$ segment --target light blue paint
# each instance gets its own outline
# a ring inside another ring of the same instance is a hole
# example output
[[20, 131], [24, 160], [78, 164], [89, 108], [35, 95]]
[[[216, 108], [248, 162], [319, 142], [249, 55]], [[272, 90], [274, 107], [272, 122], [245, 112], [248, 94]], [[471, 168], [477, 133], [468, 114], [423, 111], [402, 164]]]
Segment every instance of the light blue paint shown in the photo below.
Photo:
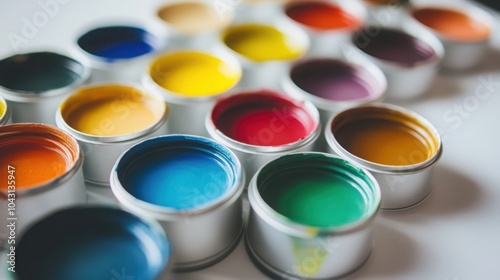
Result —
[[123, 186], [130, 194], [139, 199], [152, 204], [178, 210], [185, 210], [199, 208], [215, 201], [227, 193], [241, 175], [236, 163], [236, 158], [225, 148], [209, 139], [198, 137], [174, 135], [148, 140], [132, 148], [120, 162], [118, 169], [118, 175]]

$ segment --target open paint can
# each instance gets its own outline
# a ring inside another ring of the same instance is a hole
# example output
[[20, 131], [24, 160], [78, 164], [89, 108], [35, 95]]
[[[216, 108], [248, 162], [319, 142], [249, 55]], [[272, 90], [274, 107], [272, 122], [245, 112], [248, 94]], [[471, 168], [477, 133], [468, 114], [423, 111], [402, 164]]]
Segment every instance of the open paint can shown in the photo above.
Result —
[[306, 100], [298, 101], [279, 93], [267, 90], [254, 90], [256, 91], [240, 92], [217, 100], [211, 111], [207, 116], [206, 121], [207, 130], [212, 138], [228, 147], [237, 155], [245, 169], [248, 180], [254, 175], [256, 171], [266, 163], [280, 156], [291, 152], [308, 151], [313, 150], [314, 144], [320, 133], [319, 113], [312, 103]]
[[[322, 125], [326, 124], [332, 114], [334, 114], [344, 109], [364, 104], [383, 100], [387, 87], [387, 82], [385, 77], [381, 70], [374, 64], [369, 61], [350, 61], [339, 58], [313, 58], [305, 59], [293, 64], [288, 74], [283, 80], [282, 86], [285, 93], [297, 99], [302, 99], [309, 100], [318, 108]], [[316, 150], [326, 151], [327, 147], [324, 137], [317, 140]]]
[[167, 277], [171, 246], [161, 227], [154, 221], [146, 221], [128, 212], [119, 209], [100, 207], [91, 207], [86, 206], [66, 209], [55, 213], [38, 222], [32, 226], [20, 240], [16, 250], [16, 269], [13, 279], [20, 280], [47, 279], [55, 280], [126, 279], [148, 280], [153, 279], [172, 279]]
[[78, 87], [87, 82], [90, 74], [90, 69], [88, 63], [83, 60], [58, 52], [41, 51], [18, 54], [0, 60], [0, 96], [6, 100], [12, 115], [12, 122], [17, 123], [22, 122], [43, 123], [55, 125], [55, 114], [60, 103], [74, 90]]
[[158, 220], [174, 245], [173, 256], [173, 267], [175, 271], [187, 271], [207, 267], [223, 259], [237, 246], [243, 231], [242, 196], [245, 180], [243, 171], [237, 158], [230, 150], [218, 143], [203, 137], [184, 135], [169, 135], [148, 139], [127, 150], [118, 160], [112, 171], [110, 181], [113, 192], [124, 208], [136, 214]]
[[156, 14], [158, 19], [165, 28], [168, 33], [170, 47], [176, 49], [210, 49], [217, 41], [217, 33], [229, 25], [232, 21], [234, 17], [234, 8], [230, 6], [226, 7], [223, 0], [219, 3], [211, 1], [195, 0], [178, 0], [171, 1], [159, 7]]
[[85, 161], [83, 165], [85, 180], [90, 183], [100, 185], [109, 185], [109, 175], [114, 164], [120, 154], [136, 143], [153, 136], [167, 134], [167, 120], [169, 113], [168, 105], [159, 96], [148, 94], [138, 87], [122, 84], [98, 84], [81, 88], [70, 96], [61, 104], [57, 113], [57, 125], [77, 139], [85, 154]]
[[292, 1], [283, 7], [283, 12], [289, 20], [306, 30], [311, 40], [308, 55], [340, 55], [340, 50], [339, 43], [349, 41], [352, 33], [364, 25], [366, 18], [366, 10], [362, 4], [356, 1], [342, 0], [327, 1], [317, 0], [310, 1], [306, 0]]
[[309, 38], [305, 31], [296, 25], [289, 22], [282, 22], [274, 24], [261, 23], [257, 22], [250, 22], [248, 23], [240, 23], [229, 27], [222, 32], [221, 38], [220, 49], [236, 57], [242, 66], [243, 70], [243, 76], [240, 84], [240, 88], [255, 88], [255, 85], [262, 87], [278, 89], [282, 77], [288, 69], [291, 63], [306, 54], [309, 47]]
[[331, 118], [325, 129], [326, 139], [332, 152], [370, 171], [379, 182], [382, 193], [382, 209], [387, 210], [402, 210], [416, 205], [423, 201], [430, 193], [432, 172], [442, 153], [442, 145], [440, 136], [435, 127], [428, 121], [421, 116], [398, 106], [381, 104], [374, 104], [348, 109], [339, 113]]
[[0, 218], [11, 226], [0, 226], [0, 239], [7, 238], [11, 236], [20, 237], [29, 225], [42, 217], [59, 209], [85, 203], [86, 199], [85, 187], [82, 170], [83, 155], [76, 140], [67, 133], [49, 125], [28, 123], [0, 126], [0, 166], [2, 173], [0, 184], [0, 203], [2, 207]]
[[10, 123], [11, 121], [11, 112], [10, 108], [4, 98], [0, 96], [0, 125], [4, 125]]
[[168, 120], [170, 133], [190, 134], [203, 136], [207, 135], [204, 125], [204, 120], [215, 99], [231, 91], [241, 79], [242, 71], [239, 62], [231, 56], [223, 53], [210, 53], [191, 50], [185, 50], [162, 55], [152, 61], [142, 83], [146, 88], [159, 94], [169, 103], [172, 117]]
[[361, 55], [379, 66], [386, 76], [388, 84], [387, 93], [387, 98], [400, 99], [410, 99], [419, 97], [426, 92], [435, 78], [444, 54], [443, 46], [437, 37], [431, 33], [420, 27], [406, 25], [400, 28], [389, 28], [378, 26], [366, 26], [354, 33], [352, 40], [352, 50], [350, 45], [343, 49], [345, 57]]
[[166, 47], [166, 40], [163, 35], [154, 35], [159, 32], [154, 32], [149, 28], [127, 24], [115, 24], [90, 28], [77, 38], [77, 44], [82, 53], [89, 58], [92, 68], [91, 83], [102, 82], [139, 82], [143, 71], [152, 55], [161, 51]]
[[473, 68], [480, 62], [483, 57], [492, 35], [492, 30], [495, 24], [495, 20], [490, 14], [473, 4], [463, 1], [459, 1], [451, 3], [447, 1], [429, 1], [413, 5], [411, 12], [411, 16], [412, 22], [424, 27], [432, 32], [440, 39], [444, 46], [445, 51], [442, 64], [443, 68], [451, 70], [465, 70]]
[[381, 199], [380, 189], [374, 177], [368, 172], [339, 157], [318, 153], [297, 153], [283, 156], [270, 162], [260, 169], [252, 179], [248, 191], [248, 195], [251, 208], [246, 234], [247, 251], [254, 263], [263, 271], [274, 279], [335, 279], [346, 276], [360, 268], [367, 260], [372, 250], [373, 230]]

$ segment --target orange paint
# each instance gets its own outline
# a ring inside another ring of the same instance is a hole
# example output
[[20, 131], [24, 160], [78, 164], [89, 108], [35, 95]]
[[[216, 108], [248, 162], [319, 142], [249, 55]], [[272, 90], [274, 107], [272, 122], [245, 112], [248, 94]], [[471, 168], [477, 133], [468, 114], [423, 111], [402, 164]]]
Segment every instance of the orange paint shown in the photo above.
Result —
[[487, 39], [490, 36], [491, 30], [488, 25], [465, 14], [459, 11], [443, 8], [421, 8], [413, 11], [413, 17], [423, 24], [439, 33], [444, 37], [454, 40], [461, 41], [479, 41]]
[[[16, 190], [21, 190], [28, 189], [42, 185], [58, 178], [67, 172], [75, 163], [79, 155], [79, 149], [75, 140], [68, 137], [54, 128], [49, 128], [69, 139], [60, 138], [49, 131], [44, 133], [40, 130], [47, 129], [48, 126], [42, 126], [24, 124], [20, 125], [12, 125], [3, 127], [0, 131], [0, 166], [1, 172], [0, 191], [7, 191], [8, 185], [15, 185]], [[10, 168], [13, 172], [9, 174], [9, 165], [15, 168]], [[9, 182], [9, 175], [15, 176]], [[66, 140], [72, 142], [67, 144]]]
[[353, 29], [358, 28], [361, 24], [361, 20], [354, 15], [350, 14], [340, 7], [332, 4], [321, 2], [304, 2], [300, 3], [295, 3], [290, 5], [286, 10], [286, 14], [295, 21], [309, 27], [322, 30], [345, 29]]

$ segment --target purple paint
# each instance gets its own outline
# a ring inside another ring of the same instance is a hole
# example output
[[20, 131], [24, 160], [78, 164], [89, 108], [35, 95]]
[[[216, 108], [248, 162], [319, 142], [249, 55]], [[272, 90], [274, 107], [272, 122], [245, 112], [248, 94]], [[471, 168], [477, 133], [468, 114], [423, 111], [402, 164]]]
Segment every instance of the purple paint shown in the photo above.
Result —
[[366, 99], [372, 96], [376, 90], [377, 81], [370, 73], [360, 67], [355, 66], [338, 59], [313, 59], [299, 63], [292, 68], [290, 75], [292, 82], [302, 90], [310, 94], [326, 99], [334, 101], [350, 101]]
[[369, 26], [357, 31], [352, 37], [354, 45], [367, 54], [382, 60], [388, 61], [409, 67], [415, 66], [417, 64], [435, 59], [437, 56], [431, 45], [405, 32], [394, 29]]

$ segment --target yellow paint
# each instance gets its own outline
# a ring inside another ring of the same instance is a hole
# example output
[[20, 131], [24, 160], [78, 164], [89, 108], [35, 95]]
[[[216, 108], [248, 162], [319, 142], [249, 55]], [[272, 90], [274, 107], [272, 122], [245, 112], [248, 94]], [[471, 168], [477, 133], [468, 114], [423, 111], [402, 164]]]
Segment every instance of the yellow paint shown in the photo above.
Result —
[[191, 51], [185, 51], [166, 55], [158, 58], [151, 64], [149, 71], [151, 78], [159, 85], [172, 93], [188, 97], [199, 97], [210, 96], [225, 92], [234, 86], [241, 78], [241, 70], [238, 66], [229, 64], [221, 59], [206, 53]]
[[4, 117], [6, 110], [5, 104], [4, 104], [3, 100], [0, 100], [0, 119], [2, 119]]
[[271, 26], [255, 24], [246, 24], [242, 25], [231, 27], [225, 31], [222, 38], [224, 42], [229, 48], [251, 60], [259, 62], [277, 60], [289, 60], [297, 58], [305, 52], [306, 46], [304, 42], [299, 42], [275, 28]]
[[123, 85], [113, 85], [101, 85], [84, 88], [74, 94], [61, 105], [61, 109], [62, 117], [69, 126], [82, 133], [97, 136], [118, 136], [125, 135], [141, 131], [157, 123], [163, 116], [166, 110], [166, 106], [164, 102], [151, 96], [147, 95], [132, 87]]

